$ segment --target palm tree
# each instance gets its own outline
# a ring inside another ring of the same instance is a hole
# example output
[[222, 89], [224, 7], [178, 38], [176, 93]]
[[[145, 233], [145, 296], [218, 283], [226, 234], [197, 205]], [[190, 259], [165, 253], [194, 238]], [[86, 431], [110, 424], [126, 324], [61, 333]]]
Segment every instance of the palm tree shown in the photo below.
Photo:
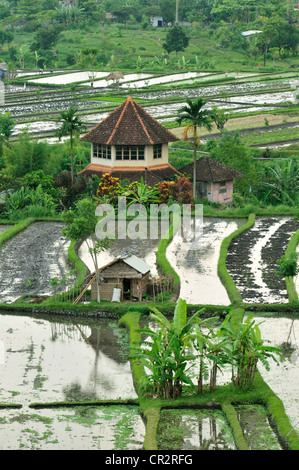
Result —
[[63, 111], [57, 121], [63, 125], [57, 130], [56, 134], [60, 140], [62, 136], [70, 135], [71, 155], [71, 177], [72, 185], [74, 180], [74, 166], [73, 162], [74, 152], [74, 139], [83, 129], [83, 123], [81, 119], [76, 114], [78, 109], [74, 107], [70, 107], [67, 111]]
[[187, 104], [178, 110], [178, 114], [177, 121], [180, 126], [184, 122], [188, 123], [184, 131], [184, 140], [187, 140], [189, 131], [193, 131], [193, 146], [194, 156], [193, 179], [193, 195], [195, 199], [196, 193], [196, 171], [197, 149], [200, 144], [200, 139], [197, 133], [199, 127], [205, 127], [209, 132], [212, 128], [212, 123], [211, 111], [203, 109], [206, 102], [201, 98], [199, 97], [192, 102], [189, 98], [185, 99]]

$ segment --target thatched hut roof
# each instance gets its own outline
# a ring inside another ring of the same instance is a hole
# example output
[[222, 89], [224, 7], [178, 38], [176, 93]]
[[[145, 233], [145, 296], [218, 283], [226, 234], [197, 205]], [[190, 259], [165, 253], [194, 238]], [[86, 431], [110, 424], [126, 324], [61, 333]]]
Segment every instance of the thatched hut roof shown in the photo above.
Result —
[[115, 72], [113, 72], [108, 75], [105, 79], [107, 81], [113, 80], [113, 81], [117, 80], [118, 81], [119, 79], [123, 79], [124, 77], [123, 73], [119, 71]]

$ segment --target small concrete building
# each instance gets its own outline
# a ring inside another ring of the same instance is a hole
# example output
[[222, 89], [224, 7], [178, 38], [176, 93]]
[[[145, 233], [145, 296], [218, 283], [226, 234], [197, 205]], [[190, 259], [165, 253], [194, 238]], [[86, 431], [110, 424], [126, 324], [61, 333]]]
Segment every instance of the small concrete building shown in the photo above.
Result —
[[[242, 178], [245, 176], [237, 171], [232, 169], [216, 160], [209, 157], [203, 157], [197, 160], [196, 169], [196, 194], [197, 200], [206, 197], [211, 202], [224, 203], [228, 203], [232, 202], [233, 188], [233, 179]], [[193, 182], [193, 162], [180, 169], [180, 172], [189, 176], [191, 181]]]
[[[99, 270], [100, 280], [100, 299], [111, 301], [114, 295], [114, 289], [120, 289], [120, 300], [130, 300], [134, 299], [141, 300], [144, 292], [145, 294], [150, 274], [150, 266], [141, 259], [134, 255], [122, 258], [117, 258]], [[96, 300], [97, 296], [96, 279], [91, 285], [91, 300]]]
[[153, 16], [155, 17], [151, 17], [150, 22], [151, 26], [156, 27], [163, 27], [164, 23], [164, 21], [162, 16]]
[[171, 179], [176, 175], [181, 175], [168, 161], [168, 143], [180, 140], [164, 127], [129, 96], [126, 100], [109, 115], [89, 132], [82, 136], [80, 140], [91, 143], [91, 163], [78, 174], [89, 176], [96, 175], [101, 178], [106, 173], [121, 180], [126, 179], [130, 182], [143, 180], [145, 184], [154, 185], [162, 181]]

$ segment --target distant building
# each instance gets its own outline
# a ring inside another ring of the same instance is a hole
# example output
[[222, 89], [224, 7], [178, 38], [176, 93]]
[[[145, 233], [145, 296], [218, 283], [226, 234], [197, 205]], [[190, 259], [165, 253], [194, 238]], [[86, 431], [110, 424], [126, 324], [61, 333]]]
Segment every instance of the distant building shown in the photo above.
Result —
[[7, 64], [5, 62], [1, 62], [3, 63], [0, 63], [0, 80], [4, 81], [7, 75]]
[[247, 30], [249, 31], [245, 31], [240, 34], [245, 37], [248, 41], [250, 40], [251, 36], [262, 33], [262, 31], [258, 30]]
[[[199, 199], [206, 197], [211, 202], [224, 203], [228, 203], [232, 202], [233, 186], [233, 179], [242, 178], [245, 176], [237, 171], [232, 169], [216, 160], [209, 157], [203, 157], [197, 160], [196, 169], [196, 197]], [[191, 181], [193, 181], [193, 162], [180, 169], [181, 173], [186, 174], [191, 177]]]
[[151, 26], [156, 27], [163, 27], [164, 23], [163, 18], [162, 16], [154, 16], [156, 17], [151, 17], [150, 22]]
[[164, 127], [129, 96], [126, 100], [101, 122], [79, 140], [91, 143], [91, 163], [78, 174], [89, 176], [96, 175], [100, 177], [107, 173], [122, 180], [126, 178], [130, 182], [139, 181], [143, 178], [143, 182], [152, 186], [164, 180], [170, 180], [176, 175], [181, 175], [168, 161], [168, 143], [180, 140]]
[[111, 22], [115, 22], [117, 18], [117, 17], [108, 12], [107, 12], [105, 16], [105, 19], [111, 21]]

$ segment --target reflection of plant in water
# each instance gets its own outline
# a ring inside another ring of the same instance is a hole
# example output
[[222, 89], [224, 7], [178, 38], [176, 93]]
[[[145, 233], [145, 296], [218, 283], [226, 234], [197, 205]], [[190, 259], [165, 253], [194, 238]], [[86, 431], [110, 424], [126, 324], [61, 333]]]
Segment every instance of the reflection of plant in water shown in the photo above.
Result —
[[[298, 346], [296, 342], [294, 326], [294, 320], [292, 320], [291, 323], [290, 328], [287, 339], [286, 341], [281, 343], [279, 347], [280, 347], [281, 350], [283, 355], [286, 359], [291, 360], [291, 357], [296, 350], [298, 350]], [[291, 336], [293, 332], [295, 343], [296, 344], [292, 344], [291, 340]]]
[[227, 424], [221, 411], [206, 409], [200, 410], [196, 409], [190, 410], [183, 410], [174, 409], [170, 410], [162, 410], [158, 430], [157, 438], [159, 450], [166, 449], [211, 450], [230, 449], [235, 447], [233, 436], [229, 427]]
[[123, 408], [117, 407], [109, 407], [110, 411], [113, 410], [114, 417], [118, 418], [117, 422], [115, 426], [114, 437], [114, 449], [120, 450], [124, 450], [128, 449], [128, 445], [131, 441], [133, 436], [136, 432], [137, 420], [139, 416], [135, 409], [130, 407]]
[[97, 397], [95, 393], [89, 393], [83, 392], [81, 386], [75, 383], [69, 386], [68, 386], [63, 389], [63, 393], [65, 394], [65, 400], [68, 401], [84, 401], [93, 400]]

